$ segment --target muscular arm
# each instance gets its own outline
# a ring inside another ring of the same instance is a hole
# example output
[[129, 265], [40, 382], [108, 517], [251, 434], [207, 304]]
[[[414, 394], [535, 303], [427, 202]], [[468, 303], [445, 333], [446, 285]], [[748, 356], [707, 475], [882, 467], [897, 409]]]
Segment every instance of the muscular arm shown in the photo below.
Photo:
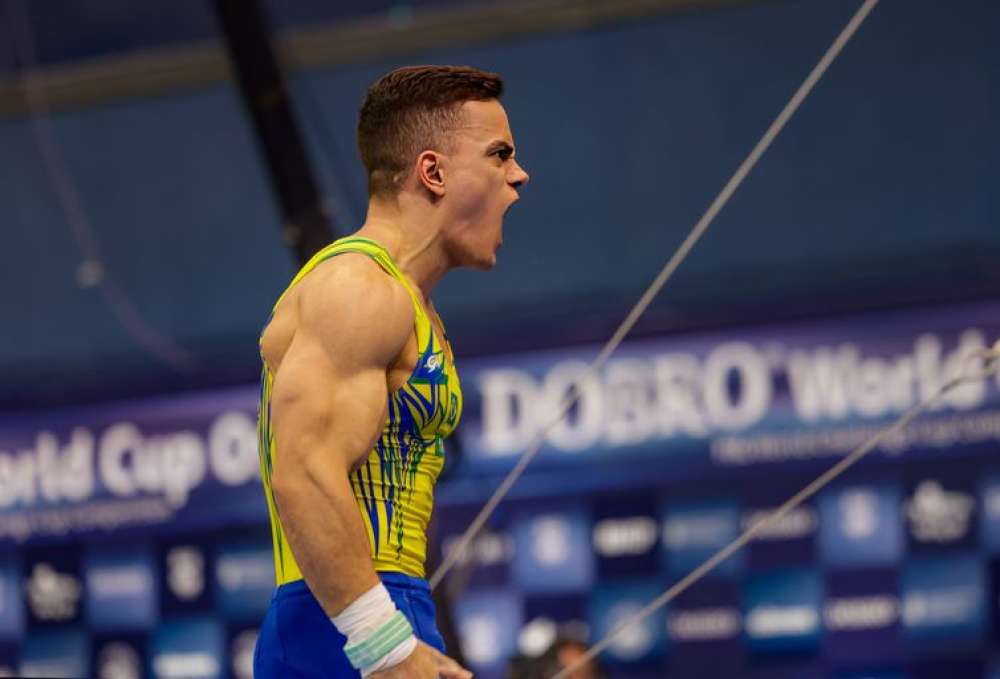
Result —
[[300, 282], [296, 333], [274, 376], [271, 406], [277, 453], [273, 462], [272, 487], [280, 518], [292, 551], [308, 585], [328, 615], [336, 616], [355, 599], [379, 582], [371, 561], [368, 537], [349, 482], [349, 471], [367, 456], [386, 421], [387, 395], [386, 371], [404, 347], [413, 327], [413, 306], [405, 289], [362, 256], [344, 255]]

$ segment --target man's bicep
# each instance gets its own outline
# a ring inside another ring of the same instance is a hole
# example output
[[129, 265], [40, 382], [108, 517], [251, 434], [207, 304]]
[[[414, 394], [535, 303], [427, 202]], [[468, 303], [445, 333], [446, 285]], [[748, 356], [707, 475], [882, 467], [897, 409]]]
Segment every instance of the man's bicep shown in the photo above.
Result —
[[293, 342], [276, 376], [272, 390], [272, 420], [278, 451], [275, 467], [294, 461], [306, 462], [319, 458], [325, 463], [341, 463], [348, 469], [367, 454], [384, 421], [387, 392], [384, 368], [356, 357], [342, 356], [340, 361], [331, 360], [330, 353], [313, 339], [301, 336]]
[[316, 449], [329, 456], [331, 448], [351, 467], [367, 454], [385, 422], [387, 397], [386, 371], [402, 349], [408, 336], [413, 313], [405, 289], [387, 277], [367, 259], [344, 260], [340, 269], [329, 269], [312, 280], [305, 280], [299, 298], [297, 332], [277, 374], [273, 396], [282, 400], [281, 413], [273, 419], [280, 452], [283, 437], [297, 441], [293, 455], [311, 456]]

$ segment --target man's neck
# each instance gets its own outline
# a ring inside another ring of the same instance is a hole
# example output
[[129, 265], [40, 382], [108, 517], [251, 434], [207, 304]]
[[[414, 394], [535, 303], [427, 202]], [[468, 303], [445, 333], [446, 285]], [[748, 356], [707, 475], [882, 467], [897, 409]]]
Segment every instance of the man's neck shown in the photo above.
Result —
[[412, 203], [412, 199], [403, 195], [396, 201], [370, 199], [366, 220], [356, 235], [372, 239], [387, 249], [393, 260], [408, 279], [419, 288], [425, 302], [429, 299], [432, 289], [451, 267], [443, 243], [440, 226], [437, 222], [438, 217], [425, 205]]

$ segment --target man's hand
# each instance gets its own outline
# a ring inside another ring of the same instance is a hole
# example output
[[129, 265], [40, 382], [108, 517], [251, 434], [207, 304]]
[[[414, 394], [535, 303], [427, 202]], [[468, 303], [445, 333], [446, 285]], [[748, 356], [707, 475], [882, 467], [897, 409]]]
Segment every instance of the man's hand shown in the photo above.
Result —
[[389, 669], [371, 674], [367, 679], [472, 679], [472, 673], [462, 667], [456, 662], [423, 642], [418, 641], [416, 648], [405, 661]]

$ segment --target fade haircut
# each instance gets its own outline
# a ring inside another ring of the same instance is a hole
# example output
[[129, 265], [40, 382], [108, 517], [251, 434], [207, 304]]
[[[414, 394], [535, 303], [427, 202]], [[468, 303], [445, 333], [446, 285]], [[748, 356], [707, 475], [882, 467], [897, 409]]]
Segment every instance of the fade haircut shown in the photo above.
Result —
[[499, 99], [503, 92], [503, 82], [499, 75], [467, 66], [422, 65], [399, 68], [385, 75], [370, 87], [360, 110], [358, 128], [358, 144], [362, 161], [367, 171], [369, 196], [395, 196], [400, 188], [399, 181], [417, 155], [425, 149], [445, 149], [445, 135], [461, 123], [460, 105], [465, 101]]

